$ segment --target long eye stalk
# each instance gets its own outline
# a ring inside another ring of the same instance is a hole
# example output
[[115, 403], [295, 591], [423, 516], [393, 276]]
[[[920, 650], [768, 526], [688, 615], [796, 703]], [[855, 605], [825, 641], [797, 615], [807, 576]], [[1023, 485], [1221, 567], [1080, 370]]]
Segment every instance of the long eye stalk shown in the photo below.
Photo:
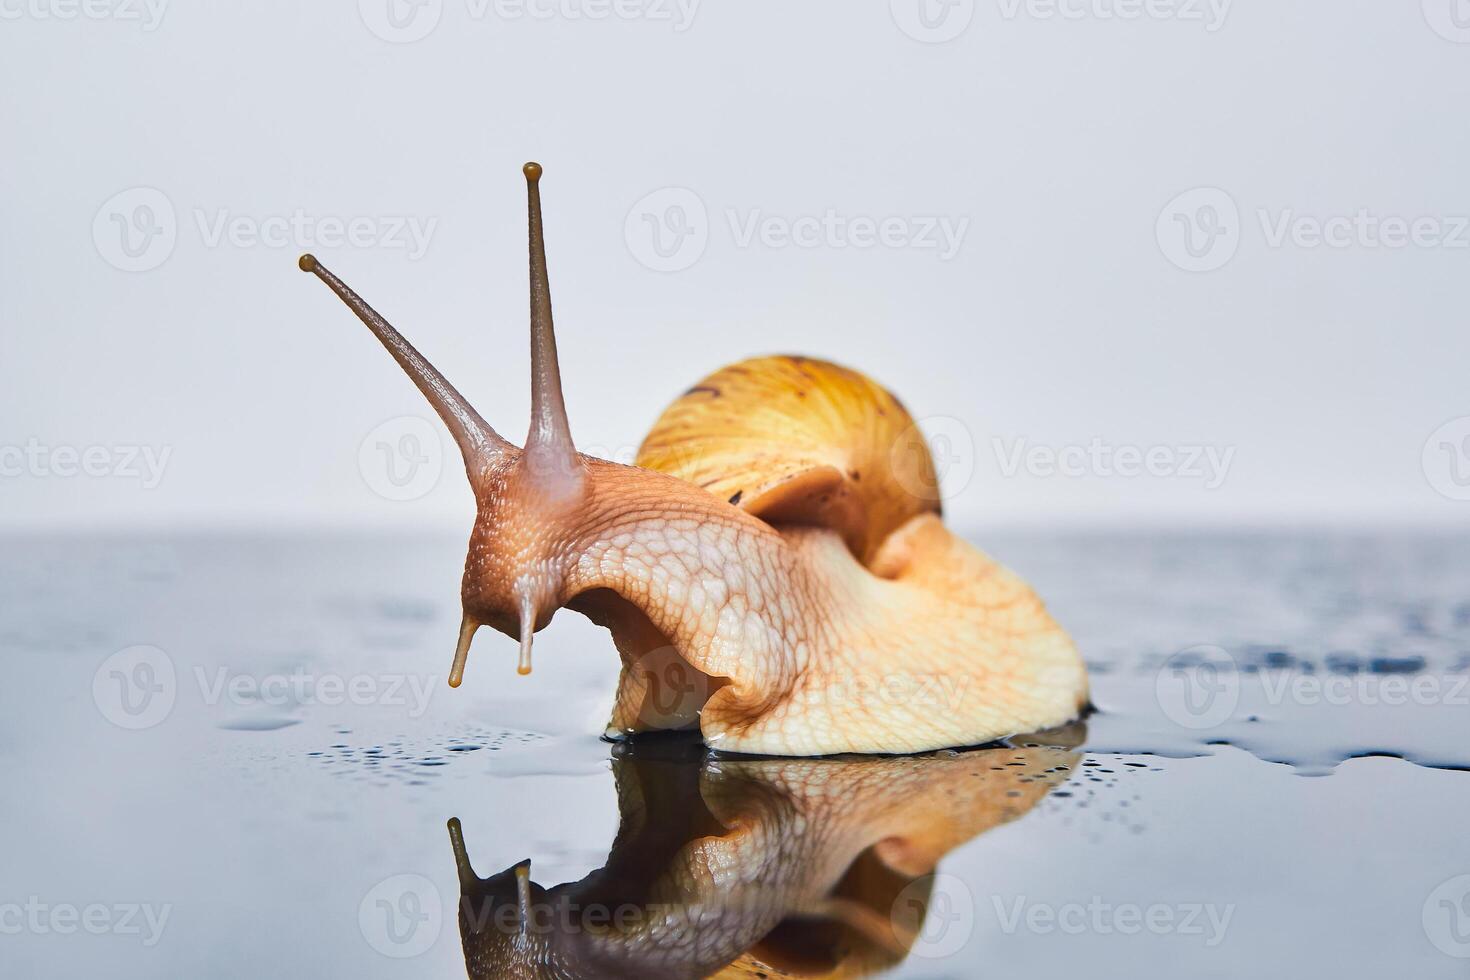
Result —
[[[529, 432], [512, 481], [517, 497], [562, 509], [577, 501], [588, 477], [572, 440], [562, 390], [553, 321], [539, 182], [543, 172], [540, 165], [531, 161], [523, 166], [528, 196], [529, 287], [532, 407]], [[299, 267], [322, 281], [364, 322], [421, 391], [449, 429], [460, 448], [473, 482], [477, 480], [514, 448], [488, 425], [458, 391], [394, 328], [347, 285], [309, 253], [300, 257]], [[518, 587], [517, 613], [520, 620], [519, 673], [531, 671], [531, 650], [539, 609], [551, 600], [544, 583], [528, 580]], [[461, 683], [472, 639], [480, 624], [466, 609], [448, 680], [452, 687]]]
[[309, 253], [301, 256], [297, 265], [304, 271], [315, 275], [330, 288], [374, 334], [424, 395], [448, 428], [459, 447], [469, 470], [481, 470], [495, 457], [510, 447], [451, 384], [390, 324], [339, 278]]
[[527, 181], [532, 383], [532, 414], [526, 449], [542, 457], [543, 464], [557, 464], [568, 473], [574, 470], [576, 454], [570, 431], [563, 396], [554, 330], [539, 185], [543, 167], [530, 161], [522, 168]]

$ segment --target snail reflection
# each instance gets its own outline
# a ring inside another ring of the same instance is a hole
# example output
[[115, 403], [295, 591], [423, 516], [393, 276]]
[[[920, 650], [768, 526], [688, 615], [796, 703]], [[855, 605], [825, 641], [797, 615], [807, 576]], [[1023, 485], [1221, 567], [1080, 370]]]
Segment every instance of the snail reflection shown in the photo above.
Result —
[[529, 860], [482, 879], [472, 868], [458, 818], [449, 821], [449, 830], [461, 888], [458, 923], [470, 978], [856, 976], [876, 973], [901, 961], [930, 928], [943, 929], [952, 912], [934, 874], [941, 857], [977, 835], [1023, 815], [1078, 768], [1079, 725], [1067, 731], [1025, 740], [1023, 745], [917, 757], [789, 759], [711, 757], [692, 739], [665, 739], [624, 745], [613, 764], [621, 823], [605, 865], [579, 881], [544, 887], [532, 880]]

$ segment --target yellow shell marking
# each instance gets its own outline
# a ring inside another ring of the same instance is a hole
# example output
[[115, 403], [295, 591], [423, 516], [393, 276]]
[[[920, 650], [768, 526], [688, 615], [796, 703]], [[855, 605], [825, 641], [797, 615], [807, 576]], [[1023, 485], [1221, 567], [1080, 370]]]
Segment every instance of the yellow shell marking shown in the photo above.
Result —
[[860, 373], [823, 360], [781, 355], [752, 358], [724, 368], [700, 381], [665, 410], [641, 445], [635, 465], [676, 476], [773, 524], [809, 524], [837, 529], [859, 560], [868, 565], [887, 536], [919, 513], [940, 513], [937, 480], [928, 448], [910, 414], [890, 392]]

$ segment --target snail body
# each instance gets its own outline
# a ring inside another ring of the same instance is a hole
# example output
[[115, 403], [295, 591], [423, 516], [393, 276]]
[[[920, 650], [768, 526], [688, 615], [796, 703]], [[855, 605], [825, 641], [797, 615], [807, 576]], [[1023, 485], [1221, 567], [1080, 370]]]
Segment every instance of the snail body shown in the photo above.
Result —
[[505, 441], [399, 333], [311, 255], [300, 261], [355, 311], [430, 401], [459, 445], [478, 506], [461, 588], [463, 620], [449, 683], [459, 686], [472, 636], [484, 624], [520, 640], [520, 672], [529, 672], [532, 638], [560, 607], [572, 608], [609, 629], [623, 664], [608, 735], [696, 726], [710, 747], [753, 754], [900, 753], [982, 743], [1002, 736], [1060, 725], [1077, 716], [1087, 699], [1085, 669], [1071, 641], [1026, 583], [948, 531], [941, 519], [933, 463], [912, 419], [893, 396], [858, 372], [806, 357], [762, 357], [722, 369], [694, 386], [664, 411], [630, 467], [580, 454], [572, 442], [561, 390], [545, 259], [537, 164], [527, 164], [531, 266], [532, 420], [524, 448]]

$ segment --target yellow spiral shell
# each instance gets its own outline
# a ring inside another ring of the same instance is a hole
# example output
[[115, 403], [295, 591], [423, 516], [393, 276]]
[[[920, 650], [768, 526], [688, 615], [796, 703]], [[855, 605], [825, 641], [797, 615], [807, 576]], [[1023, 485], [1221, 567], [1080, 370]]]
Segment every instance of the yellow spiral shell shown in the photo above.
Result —
[[839, 531], [855, 555], [866, 565], [888, 535], [917, 514], [940, 511], [937, 479], [928, 446], [907, 410], [889, 391], [858, 372], [818, 359], [783, 355], [749, 359], [718, 370], [688, 390], [661, 414], [639, 449], [635, 465], [669, 474], [697, 485], [768, 522], [825, 526]]

